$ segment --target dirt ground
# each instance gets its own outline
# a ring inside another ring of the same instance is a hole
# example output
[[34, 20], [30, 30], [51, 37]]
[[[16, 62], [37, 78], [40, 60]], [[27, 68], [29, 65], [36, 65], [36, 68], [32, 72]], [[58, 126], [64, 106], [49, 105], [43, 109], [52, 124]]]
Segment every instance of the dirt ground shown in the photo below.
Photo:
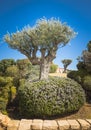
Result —
[[85, 103], [87, 104], [83, 104], [85, 105], [81, 107], [79, 111], [75, 113], [68, 116], [67, 116], [60, 118], [60, 117], [55, 120], [64, 119], [81, 119], [79, 118], [84, 119], [91, 119], [91, 104]]

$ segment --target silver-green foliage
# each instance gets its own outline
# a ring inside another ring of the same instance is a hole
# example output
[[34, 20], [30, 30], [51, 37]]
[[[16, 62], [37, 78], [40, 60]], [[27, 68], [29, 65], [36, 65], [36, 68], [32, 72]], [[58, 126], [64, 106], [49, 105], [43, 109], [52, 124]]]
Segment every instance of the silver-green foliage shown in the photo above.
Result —
[[[69, 26], [64, 23], [62, 23], [58, 20], [53, 18], [48, 20], [45, 18], [41, 19], [40, 19], [35, 23], [37, 24], [33, 27], [28, 26], [24, 27], [21, 31], [16, 31], [18, 32], [10, 34], [8, 33], [4, 38], [5, 40], [11, 48], [19, 50], [22, 53], [31, 58], [36, 58], [36, 53], [39, 49], [43, 56], [44, 53], [44, 56], [48, 56], [48, 55], [50, 52], [53, 56], [53, 51], [56, 51], [58, 48], [58, 46], [66, 45], [70, 39], [74, 37], [75, 33], [74, 32]], [[42, 52], [43, 51], [45, 52]]]
[[72, 60], [70, 59], [66, 59], [62, 60], [62, 61], [64, 68], [64, 72], [66, 72], [67, 67], [71, 64]]
[[40, 118], [39, 117], [43, 118], [55, 116], [64, 115], [67, 113], [73, 112], [79, 109], [84, 103], [85, 99], [85, 95], [83, 90], [81, 86], [76, 82], [68, 78], [58, 78], [54, 77], [56, 78], [50, 78], [50, 79], [46, 81], [47, 80], [42, 80], [37, 82], [29, 83], [22, 84], [22, 85], [19, 90], [18, 97], [19, 95], [19, 106], [20, 114], [26, 118], [36, 117]]
[[[26, 55], [33, 65], [34, 64], [40, 64], [40, 79], [46, 78], [47, 80], [48, 76], [49, 68], [50, 64], [52, 61], [56, 56], [56, 52], [60, 46], [64, 46], [75, 36], [75, 32], [69, 26], [64, 23], [60, 22], [58, 19], [52, 18], [48, 20], [46, 18], [42, 18], [37, 21], [35, 26], [31, 27], [30, 26], [24, 27], [21, 31], [17, 31], [16, 33], [9, 34], [9, 33], [5, 35], [4, 39], [8, 44], [10, 47], [19, 51], [23, 54]], [[40, 52], [40, 57], [38, 56], [38, 52]], [[47, 67], [45, 66], [48, 65]], [[44, 69], [41, 69], [42, 68]]]

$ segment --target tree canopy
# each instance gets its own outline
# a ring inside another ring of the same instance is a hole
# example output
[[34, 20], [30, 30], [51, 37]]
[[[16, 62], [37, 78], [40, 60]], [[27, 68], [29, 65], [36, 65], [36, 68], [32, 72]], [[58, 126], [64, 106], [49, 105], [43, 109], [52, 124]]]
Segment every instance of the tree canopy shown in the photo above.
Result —
[[56, 52], [60, 46], [62, 47], [66, 45], [70, 40], [70, 39], [74, 37], [76, 33], [65, 23], [60, 22], [58, 19], [52, 18], [48, 20], [46, 18], [38, 19], [34, 27], [27, 26], [25, 27], [20, 31], [15, 32], [17, 33], [13, 33], [9, 34], [9, 33], [5, 35], [4, 39], [8, 44], [10, 47], [19, 51], [26, 56], [30, 60], [32, 64], [40, 64], [40, 80], [41, 78], [41, 77], [46, 78], [48, 78], [44, 76], [47, 75], [48, 75], [49, 69], [49, 67], [45, 65], [49, 65], [49, 64], [56, 56]]
[[66, 59], [62, 60], [62, 61], [64, 68], [64, 72], [66, 72], [66, 70], [69, 64], [70, 65], [72, 61], [71, 59]]

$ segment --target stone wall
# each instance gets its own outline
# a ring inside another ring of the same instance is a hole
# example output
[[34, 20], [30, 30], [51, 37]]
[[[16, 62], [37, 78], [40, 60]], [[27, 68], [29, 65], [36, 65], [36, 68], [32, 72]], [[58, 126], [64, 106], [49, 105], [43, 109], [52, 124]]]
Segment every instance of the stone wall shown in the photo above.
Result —
[[46, 120], [36, 119], [30, 120], [32, 119], [27, 120], [29, 119], [16, 120], [12, 120], [8, 117], [4, 115], [0, 114], [0, 130], [5, 130], [3, 129], [8, 130], [91, 130], [91, 119], [80, 119], [74, 120], [76, 119], [70, 120], [72, 119], [62, 120]]

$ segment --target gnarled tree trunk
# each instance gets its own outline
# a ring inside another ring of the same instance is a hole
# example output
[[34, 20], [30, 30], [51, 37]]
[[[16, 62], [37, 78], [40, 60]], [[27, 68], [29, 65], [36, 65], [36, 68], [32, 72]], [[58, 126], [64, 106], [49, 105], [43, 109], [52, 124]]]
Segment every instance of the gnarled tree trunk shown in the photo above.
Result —
[[65, 65], [64, 64], [64, 69], [63, 73], [66, 73], [67, 66]]
[[39, 78], [40, 80], [44, 79], [48, 79], [48, 75], [50, 67], [50, 62], [49, 62], [45, 59], [44, 58], [41, 62], [40, 67], [40, 74]]

